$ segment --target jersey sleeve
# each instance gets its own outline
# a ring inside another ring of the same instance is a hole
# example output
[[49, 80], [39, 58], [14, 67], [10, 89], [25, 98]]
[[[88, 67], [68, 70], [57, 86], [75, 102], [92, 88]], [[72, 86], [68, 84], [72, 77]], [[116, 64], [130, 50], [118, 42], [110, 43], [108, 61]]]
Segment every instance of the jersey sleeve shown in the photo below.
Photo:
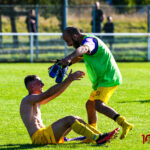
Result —
[[84, 39], [82, 43], [83, 46], [87, 46], [90, 52], [90, 56], [91, 55], [95, 54], [98, 48], [98, 43], [97, 39], [89, 37], [88, 37]]

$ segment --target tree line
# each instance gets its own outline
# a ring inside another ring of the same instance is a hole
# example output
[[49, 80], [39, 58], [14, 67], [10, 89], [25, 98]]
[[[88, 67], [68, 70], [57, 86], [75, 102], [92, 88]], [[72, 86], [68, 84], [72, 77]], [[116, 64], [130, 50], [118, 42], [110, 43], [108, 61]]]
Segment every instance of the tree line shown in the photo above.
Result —
[[[68, 0], [68, 4], [70, 5], [74, 5], [89, 4], [89, 5], [92, 4], [97, 1], [104, 2], [108, 2], [112, 4], [113, 5], [125, 5], [129, 6], [138, 5], [150, 5], [150, 0]], [[30, 4], [34, 5], [36, 4], [43, 5], [59, 5], [63, 3], [65, 1], [63, 0], [1, 0], [0, 3], [2, 5], [10, 5], [14, 4], [23, 5], [32, 5]]]

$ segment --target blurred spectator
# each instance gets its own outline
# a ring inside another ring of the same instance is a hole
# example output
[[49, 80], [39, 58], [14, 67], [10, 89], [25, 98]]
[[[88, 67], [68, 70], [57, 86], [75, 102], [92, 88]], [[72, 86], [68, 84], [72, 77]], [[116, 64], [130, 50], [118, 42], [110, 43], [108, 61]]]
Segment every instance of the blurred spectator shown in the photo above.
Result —
[[102, 29], [101, 30], [101, 25], [104, 19], [104, 15], [102, 10], [100, 8], [100, 3], [97, 1], [95, 4], [93, 12], [95, 9], [95, 20], [93, 21], [92, 19], [92, 31], [96, 33], [100, 33]]
[[[112, 18], [113, 17], [109, 16], [107, 17], [107, 21], [104, 25], [103, 29], [105, 33], [114, 33], [114, 24], [112, 20]], [[114, 42], [114, 36], [105, 36], [104, 38], [106, 39], [109, 44], [110, 51], [111, 50], [113, 50], [113, 47], [112, 46]]]
[[[26, 19], [27, 29], [29, 33], [31, 32], [36, 33], [36, 18], [34, 14], [34, 11], [32, 10], [30, 10], [29, 14]], [[34, 36], [34, 43], [36, 43], [37, 37], [38, 36]], [[30, 37], [29, 35], [29, 39], [30, 41]]]
[[27, 28], [28, 32], [36, 32], [36, 18], [33, 12], [33, 11], [32, 9], [29, 13], [29, 14], [26, 19]]

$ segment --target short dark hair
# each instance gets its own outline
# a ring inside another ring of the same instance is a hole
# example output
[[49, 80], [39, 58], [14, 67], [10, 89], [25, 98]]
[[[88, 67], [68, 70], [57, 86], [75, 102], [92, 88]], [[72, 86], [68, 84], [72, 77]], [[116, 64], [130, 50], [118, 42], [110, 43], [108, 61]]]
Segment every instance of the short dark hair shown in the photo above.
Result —
[[29, 75], [25, 77], [24, 82], [27, 89], [28, 84], [36, 79], [37, 75]]
[[63, 32], [64, 35], [65, 31], [67, 33], [72, 37], [74, 34], [78, 34], [78, 35], [82, 33], [80, 32], [81, 30], [75, 27], [71, 26], [68, 27], [67, 26]]

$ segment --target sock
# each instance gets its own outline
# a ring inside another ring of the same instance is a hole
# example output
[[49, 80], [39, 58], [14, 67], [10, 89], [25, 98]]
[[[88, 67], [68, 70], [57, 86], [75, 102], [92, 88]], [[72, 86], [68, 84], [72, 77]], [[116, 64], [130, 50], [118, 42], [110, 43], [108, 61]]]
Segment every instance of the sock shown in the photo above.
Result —
[[100, 132], [93, 126], [91, 125], [93, 124], [86, 124], [86, 126], [96, 134], [100, 134], [102, 132]]
[[122, 133], [120, 137], [120, 139], [121, 139], [125, 138], [130, 130], [133, 130], [131, 129], [135, 126], [134, 125], [127, 122], [125, 118], [126, 117], [120, 116], [116, 118], [116, 122], [122, 127]]
[[122, 126], [125, 121], [126, 123], [126, 118], [122, 116], [118, 116], [116, 119], [116, 121], [118, 124], [118, 125]]
[[76, 132], [78, 134], [85, 136], [89, 139], [93, 140], [94, 138], [94, 140], [98, 139], [99, 135], [97, 134], [96, 134], [85, 125], [79, 122], [80, 121], [75, 121], [71, 127], [75, 133]]
[[97, 128], [97, 123], [91, 123], [90, 125], [94, 127], [96, 130]]

